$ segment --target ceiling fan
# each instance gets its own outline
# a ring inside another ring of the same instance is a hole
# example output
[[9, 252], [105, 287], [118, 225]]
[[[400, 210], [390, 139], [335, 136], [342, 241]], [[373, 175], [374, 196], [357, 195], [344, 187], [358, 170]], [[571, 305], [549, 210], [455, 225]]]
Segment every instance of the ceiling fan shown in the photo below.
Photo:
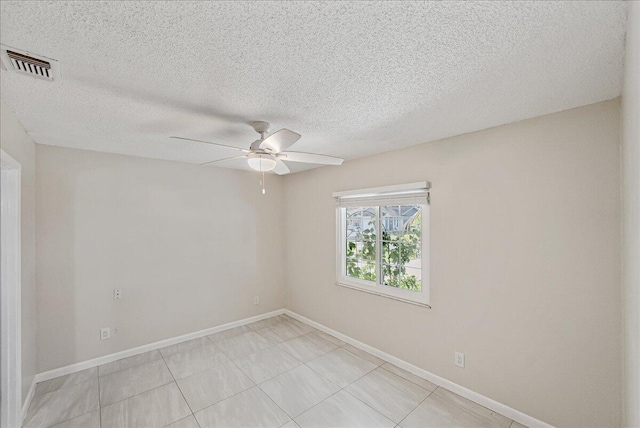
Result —
[[204, 143], [239, 151], [245, 153], [242, 155], [221, 159], [200, 164], [203, 165], [223, 163], [231, 160], [245, 158], [251, 168], [262, 173], [272, 171], [280, 176], [291, 172], [284, 161], [318, 164], [323, 165], [341, 165], [344, 160], [337, 157], [311, 153], [288, 151], [284, 151], [300, 139], [302, 135], [287, 129], [281, 129], [266, 136], [270, 123], [259, 121], [250, 123], [254, 130], [260, 134], [260, 138], [254, 141], [248, 149], [205, 141], [174, 136], [170, 138]]

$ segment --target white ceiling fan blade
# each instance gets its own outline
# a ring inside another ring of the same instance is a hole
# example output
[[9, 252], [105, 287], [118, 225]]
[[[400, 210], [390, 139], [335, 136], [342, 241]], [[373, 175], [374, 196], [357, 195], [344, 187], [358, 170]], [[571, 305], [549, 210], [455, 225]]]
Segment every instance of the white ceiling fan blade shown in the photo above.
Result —
[[188, 141], [203, 143], [218, 146], [237, 150], [248, 153], [251, 152], [248, 150], [233, 146], [216, 143], [206, 141], [187, 138], [174, 136], [169, 137], [173, 139], [178, 139]]
[[290, 170], [282, 160], [276, 158], [276, 165], [274, 169], [272, 171], [278, 175], [282, 175], [290, 173]]
[[285, 150], [296, 142], [301, 138], [301, 135], [287, 129], [280, 129], [272, 134], [268, 137], [258, 146], [262, 149], [269, 149], [273, 153], [278, 153]]
[[277, 157], [283, 160], [295, 162], [310, 163], [326, 165], [340, 165], [343, 163], [344, 159], [336, 157], [318, 154], [301, 152], [282, 152], [277, 154]]
[[216, 163], [227, 161], [235, 159], [245, 158], [248, 156], [244, 155], [241, 155], [243, 156], [237, 156], [229, 158], [220, 159], [200, 164], [201, 165], [210, 165]]

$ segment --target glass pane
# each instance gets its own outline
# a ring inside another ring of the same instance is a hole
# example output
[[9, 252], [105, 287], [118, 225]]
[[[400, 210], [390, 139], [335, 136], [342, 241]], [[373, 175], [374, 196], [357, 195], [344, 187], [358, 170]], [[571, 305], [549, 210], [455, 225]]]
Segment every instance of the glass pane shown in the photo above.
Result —
[[358, 278], [360, 277], [361, 271], [357, 261], [352, 259], [348, 259], [346, 263], [346, 274], [351, 277]]
[[381, 225], [383, 232], [383, 239], [391, 241], [393, 240], [397, 240], [402, 233], [402, 221], [400, 213], [400, 206], [380, 206], [381, 214]]
[[381, 223], [383, 230], [382, 255], [382, 281], [384, 285], [415, 291], [421, 291], [421, 206], [417, 205], [381, 206]]
[[358, 241], [365, 240], [376, 240], [376, 234], [375, 229], [376, 207], [363, 207], [361, 208], [347, 208], [346, 213], [346, 234], [347, 240], [354, 240]]
[[396, 264], [400, 262], [400, 244], [396, 241], [382, 241], [382, 262], [389, 264]]
[[421, 269], [417, 268], [410, 267], [406, 267], [406, 273], [402, 275], [400, 287], [413, 291], [421, 291]]
[[375, 261], [371, 262], [363, 262], [362, 265], [362, 271], [363, 279], [369, 280], [372, 281], [376, 281], [377, 274], [376, 269]]
[[346, 213], [346, 234], [347, 240], [358, 240], [358, 235], [362, 229], [361, 220], [362, 222], [361, 208], [347, 208]]
[[382, 284], [394, 287], [399, 287], [399, 277], [400, 275], [398, 265], [382, 264]]
[[418, 268], [404, 267], [397, 265], [389, 265], [383, 264], [382, 269], [382, 283], [388, 286], [405, 289], [412, 291], [421, 291], [421, 270]]
[[362, 207], [360, 208], [350, 208], [346, 209], [346, 274], [351, 277], [371, 281], [377, 281], [376, 256], [376, 223], [377, 207]]
[[375, 207], [362, 207], [362, 232], [364, 240], [371, 240], [375, 241], [376, 237], [376, 211], [377, 211]]
[[375, 241], [362, 241], [360, 250], [357, 255], [364, 261], [370, 261], [375, 263], [376, 255], [376, 248]]

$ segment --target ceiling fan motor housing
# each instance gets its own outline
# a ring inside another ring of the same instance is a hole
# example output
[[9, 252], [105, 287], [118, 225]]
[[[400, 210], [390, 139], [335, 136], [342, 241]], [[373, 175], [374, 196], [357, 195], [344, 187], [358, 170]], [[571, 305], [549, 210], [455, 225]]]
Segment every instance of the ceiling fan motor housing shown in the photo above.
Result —
[[260, 134], [261, 137], [253, 142], [250, 147], [250, 150], [259, 152], [263, 152], [265, 151], [259, 148], [260, 144], [264, 141], [266, 132], [268, 132], [270, 125], [268, 122], [260, 121], [256, 121], [251, 123], [252, 126], [255, 131]]

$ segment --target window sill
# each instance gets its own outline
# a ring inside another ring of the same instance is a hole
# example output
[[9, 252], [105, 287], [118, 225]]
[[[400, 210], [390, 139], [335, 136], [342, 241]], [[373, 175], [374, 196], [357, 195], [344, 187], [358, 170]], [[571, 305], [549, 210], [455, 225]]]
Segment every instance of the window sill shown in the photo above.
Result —
[[371, 294], [386, 298], [391, 299], [410, 304], [431, 309], [431, 305], [426, 303], [384, 293], [358, 285], [351, 284], [341, 281], [337, 281], [336, 285]]

